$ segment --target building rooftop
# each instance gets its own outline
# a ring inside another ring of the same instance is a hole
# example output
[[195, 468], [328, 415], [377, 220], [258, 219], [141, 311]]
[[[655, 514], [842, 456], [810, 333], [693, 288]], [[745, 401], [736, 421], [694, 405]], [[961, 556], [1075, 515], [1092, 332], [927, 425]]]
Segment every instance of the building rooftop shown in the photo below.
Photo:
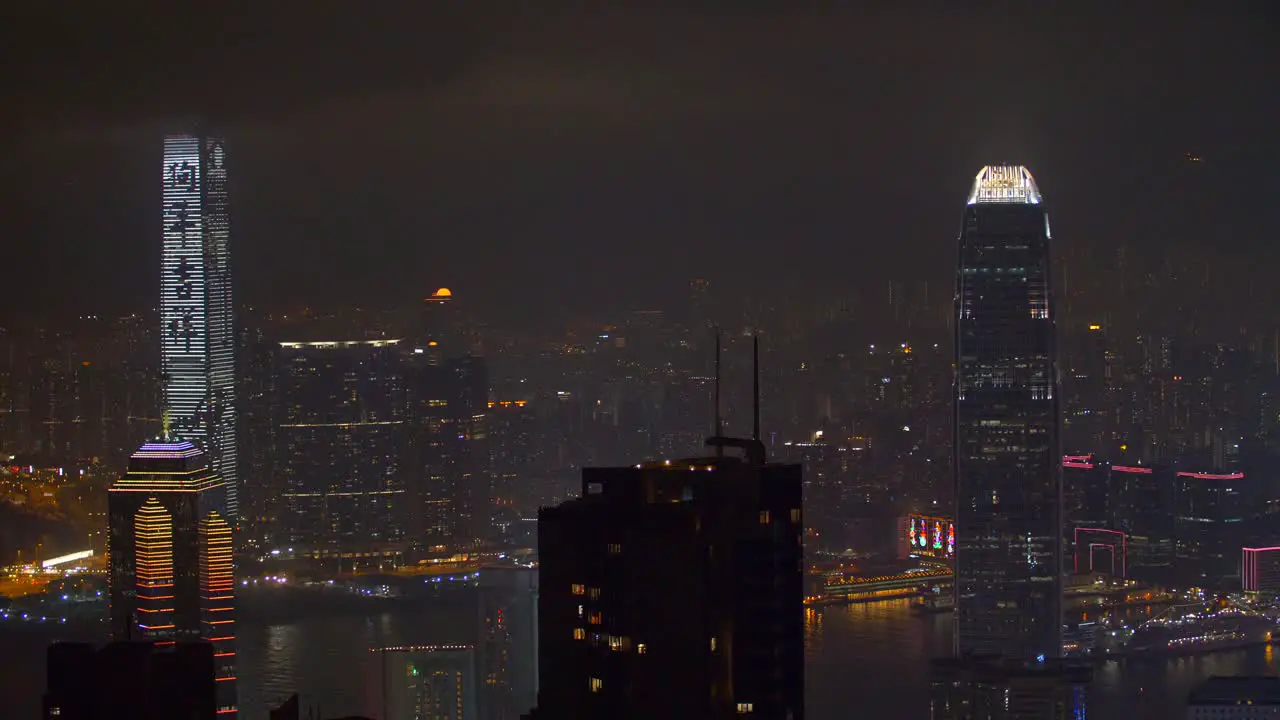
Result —
[[975, 178], [972, 190], [968, 200], [968, 205], [981, 204], [1041, 204], [1042, 197], [1034, 179], [1026, 166], [990, 165], [981, 169]]
[[1280, 706], [1280, 677], [1272, 676], [1214, 676], [1205, 681], [1191, 691], [1188, 700], [1188, 705], [1194, 707], [1200, 706], [1245, 705]]

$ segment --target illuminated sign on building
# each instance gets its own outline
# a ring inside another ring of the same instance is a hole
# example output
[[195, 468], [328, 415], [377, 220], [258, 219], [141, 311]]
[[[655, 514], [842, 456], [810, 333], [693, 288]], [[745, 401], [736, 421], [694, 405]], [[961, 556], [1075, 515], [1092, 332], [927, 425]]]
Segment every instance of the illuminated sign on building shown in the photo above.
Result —
[[212, 469], [225, 481], [227, 513], [235, 518], [238, 510], [235, 452], [234, 332], [228, 247], [229, 219], [223, 145], [220, 139], [200, 136], [180, 135], [165, 137], [163, 165], [163, 232], [161, 292], [161, 352], [166, 412], [175, 435], [198, 443], [209, 455]]
[[955, 552], [955, 523], [948, 518], [919, 515], [910, 515], [905, 518], [904, 527], [905, 555], [952, 559]]

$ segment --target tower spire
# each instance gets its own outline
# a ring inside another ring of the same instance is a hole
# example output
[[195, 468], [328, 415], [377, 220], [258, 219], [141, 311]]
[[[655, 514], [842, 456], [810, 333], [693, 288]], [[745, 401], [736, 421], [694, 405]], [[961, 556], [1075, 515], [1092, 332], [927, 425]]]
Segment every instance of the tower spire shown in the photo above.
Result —
[[168, 441], [170, 440], [171, 417], [168, 409], [162, 410], [162, 416], [161, 420], [162, 424], [162, 432], [161, 436], [163, 440]]

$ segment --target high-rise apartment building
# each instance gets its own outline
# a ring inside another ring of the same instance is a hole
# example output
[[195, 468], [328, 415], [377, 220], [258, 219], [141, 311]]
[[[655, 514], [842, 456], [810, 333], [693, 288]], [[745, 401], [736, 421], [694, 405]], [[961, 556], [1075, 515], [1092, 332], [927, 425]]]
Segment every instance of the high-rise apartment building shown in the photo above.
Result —
[[406, 535], [407, 504], [402, 464], [408, 443], [403, 361], [398, 339], [319, 342], [281, 342], [277, 381], [279, 423], [275, 433], [275, 458], [282, 485], [284, 505], [278, 517], [281, 539], [294, 549], [294, 556], [378, 558], [398, 554]]
[[1054, 304], [1051, 288], [1050, 229], [1040, 192], [1027, 168], [1019, 166], [987, 166], [976, 176], [965, 212], [960, 236], [955, 306], [954, 459], [956, 514], [956, 647], [959, 655], [982, 654], [1024, 661], [1061, 655], [1062, 494]]
[[470, 356], [435, 361], [415, 352], [408, 374], [410, 385], [410, 475], [414, 493], [414, 521], [420, 545], [435, 550], [472, 550], [490, 534], [491, 494], [488, 431], [488, 376], [484, 359]]
[[802, 494], [800, 465], [766, 463], [760, 442], [717, 439], [746, 449], [745, 459], [722, 455], [617, 468], [584, 469], [581, 497], [539, 512], [539, 689], [535, 718], [804, 718]]
[[234, 580], [232, 558], [232, 528], [226, 517], [226, 485], [207, 463], [207, 454], [187, 440], [164, 439], [145, 444], [131, 456], [126, 473], [109, 489], [108, 512], [110, 630], [114, 641], [150, 640], [162, 647], [189, 640], [204, 640], [213, 645], [220, 715], [236, 714]]
[[227, 519], [234, 527], [239, 516], [236, 446], [235, 342], [229, 250], [229, 215], [224, 144], [220, 138], [192, 135], [173, 135], [164, 139], [163, 178], [163, 237], [161, 295], [161, 369], [163, 377], [165, 410], [176, 433], [206, 449], [213, 471], [225, 482]]

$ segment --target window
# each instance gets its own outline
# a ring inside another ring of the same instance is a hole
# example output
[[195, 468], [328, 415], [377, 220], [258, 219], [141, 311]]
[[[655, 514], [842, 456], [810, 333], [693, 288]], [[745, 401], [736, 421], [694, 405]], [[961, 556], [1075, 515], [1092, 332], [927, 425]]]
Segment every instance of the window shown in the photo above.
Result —
[[620, 636], [608, 635], [608, 644], [611, 650], [616, 651], [626, 650], [629, 645], [628, 637]]
[[710, 637], [710, 651], [715, 652], [717, 646], [717, 642], [715, 637]]
[[586, 636], [584, 628], [574, 628], [573, 632], [573, 636], [574, 640], [584, 640]]
[[771, 514], [769, 510], [762, 510], [759, 514], [759, 522], [763, 525], [767, 525], [771, 523]]
[[589, 679], [589, 687], [591, 692], [599, 692], [602, 688], [602, 679], [593, 677]]
[[637, 650], [637, 654], [647, 654], [647, 645], [644, 643], [638, 643], [636, 647]]
[[792, 508], [790, 514], [791, 522], [798, 525], [801, 521], [801, 508]]
[[753, 712], [753, 703], [737, 703], [737, 712], [740, 714], [744, 714]]
[[594, 625], [598, 625], [602, 623], [602, 613], [598, 612], [593, 612], [589, 617], [589, 623]]
[[579, 603], [577, 613], [579, 618], [582, 618], [584, 614], [584, 606], [580, 604]]
[[583, 595], [585, 591], [584, 585], [580, 584], [572, 584], [571, 587], [571, 591], [573, 595]]
[[608, 543], [608, 550], [609, 554], [621, 554], [621, 547], [620, 543]]
[[593, 600], [599, 599], [601, 592], [599, 588], [590, 588], [588, 592], [588, 597]]

